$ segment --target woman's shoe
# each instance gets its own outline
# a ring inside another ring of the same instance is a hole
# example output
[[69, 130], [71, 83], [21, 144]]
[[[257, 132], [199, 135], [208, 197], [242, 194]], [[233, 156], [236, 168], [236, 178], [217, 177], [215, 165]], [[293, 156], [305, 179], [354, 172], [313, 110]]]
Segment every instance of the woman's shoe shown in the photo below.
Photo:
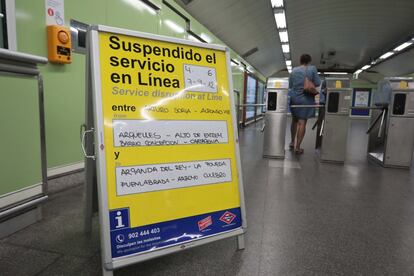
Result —
[[290, 143], [289, 145], [289, 149], [292, 150], [294, 149], [294, 143]]
[[295, 148], [294, 153], [298, 155], [303, 154], [304, 150], [301, 148], [297, 149], [296, 150]]

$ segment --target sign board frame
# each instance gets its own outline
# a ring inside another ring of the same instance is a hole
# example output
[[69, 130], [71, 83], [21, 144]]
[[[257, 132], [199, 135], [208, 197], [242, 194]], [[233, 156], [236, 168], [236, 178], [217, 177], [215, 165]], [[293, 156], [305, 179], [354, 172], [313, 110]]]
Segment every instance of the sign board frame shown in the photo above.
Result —
[[[237, 237], [238, 246], [239, 250], [244, 248], [244, 234], [247, 227], [242, 176], [237, 127], [237, 119], [234, 104], [234, 93], [229, 93], [231, 116], [231, 122], [233, 127], [234, 149], [235, 159], [238, 177], [238, 185], [241, 215], [241, 227], [231, 230], [226, 231], [160, 248], [156, 250], [142, 252], [120, 257], [113, 258], [111, 254], [111, 246], [109, 212], [108, 200], [106, 163], [107, 161], [104, 148], [104, 131], [103, 104], [101, 95], [102, 89], [99, 38], [101, 32], [166, 42], [195, 47], [221, 51], [225, 52], [226, 62], [226, 70], [228, 81], [228, 87], [229, 91], [233, 91], [233, 86], [231, 77], [230, 52], [228, 48], [220, 45], [214, 45], [151, 34], [100, 25], [95, 25], [90, 27], [88, 31], [87, 58], [87, 82], [86, 86], [87, 92], [87, 117], [93, 115], [94, 129], [94, 149], [98, 189], [99, 213], [102, 259], [103, 269], [104, 274], [110, 275], [112, 270], [125, 266], [182, 250], [188, 248], [231, 237]], [[89, 111], [88, 102], [93, 102], [93, 112]], [[90, 118], [87, 118], [87, 128], [91, 129]], [[87, 183], [86, 190], [92, 190], [91, 183]], [[90, 174], [91, 167], [87, 168], [87, 174]], [[89, 209], [89, 216], [91, 212]]]

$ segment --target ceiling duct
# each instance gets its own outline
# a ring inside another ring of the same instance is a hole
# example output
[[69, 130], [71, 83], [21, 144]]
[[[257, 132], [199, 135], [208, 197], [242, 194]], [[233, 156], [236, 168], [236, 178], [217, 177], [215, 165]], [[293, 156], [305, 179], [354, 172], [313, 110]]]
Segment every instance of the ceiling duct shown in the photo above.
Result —
[[259, 50], [258, 47], [255, 47], [251, 49], [242, 55], [243, 58], [245, 59], [255, 53]]

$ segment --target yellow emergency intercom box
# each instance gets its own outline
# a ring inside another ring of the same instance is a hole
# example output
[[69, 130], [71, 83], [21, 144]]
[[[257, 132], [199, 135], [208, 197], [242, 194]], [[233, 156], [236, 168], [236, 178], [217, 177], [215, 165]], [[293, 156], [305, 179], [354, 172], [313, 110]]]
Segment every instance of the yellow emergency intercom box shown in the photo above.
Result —
[[47, 26], [47, 31], [48, 53], [48, 60], [53, 63], [71, 63], [72, 59], [71, 52], [71, 37], [69, 28], [62, 26], [55, 25]]

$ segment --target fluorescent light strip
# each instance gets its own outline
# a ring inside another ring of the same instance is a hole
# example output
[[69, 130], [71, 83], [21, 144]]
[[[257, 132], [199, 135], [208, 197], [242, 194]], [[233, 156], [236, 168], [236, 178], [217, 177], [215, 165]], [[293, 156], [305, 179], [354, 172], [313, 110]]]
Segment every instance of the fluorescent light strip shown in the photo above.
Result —
[[290, 73], [292, 69], [292, 62], [290, 59], [290, 51], [289, 38], [287, 28], [286, 17], [285, 12], [283, 8], [284, 4], [284, 0], [271, 0], [271, 4], [273, 9], [276, 25], [277, 29], [279, 29], [279, 36], [282, 48], [282, 52], [284, 53], [285, 58], [285, 62], [287, 69]]
[[164, 19], [164, 23], [172, 30], [178, 33], [184, 33], [185, 31], [185, 29], [180, 26], [176, 23], [170, 20], [166, 19], [165, 21]]
[[284, 10], [277, 12], [274, 14], [276, 23], [278, 29], [282, 29], [286, 28], [286, 19]]
[[386, 59], [391, 56], [394, 55], [394, 52], [390, 51], [391, 52], [388, 52], [379, 57], [379, 59]]
[[358, 75], [359, 74], [363, 71], [360, 69], [356, 71], [355, 72], [354, 74]]
[[407, 48], [408, 47], [412, 46], [414, 43], [414, 38], [412, 38], [412, 39], [403, 43], [396, 47], [391, 51], [387, 52], [386, 53], [382, 55], [376, 60], [371, 61], [369, 65], [367, 65], [363, 66], [360, 70], [358, 70], [353, 74], [359, 74], [360, 72], [369, 68], [372, 66], [376, 65], [377, 63], [382, 61]]
[[280, 8], [284, 6], [283, 0], [271, 0], [272, 9], [273, 8]]
[[409, 41], [407, 42], [406, 42], [400, 45], [393, 50], [396, 51], [397, 51], [397, 52], [402, 50], [412, 45], [414, 43], [410, 41]]
[[283, 30], [285, 31], [279, 31], [279, 37], [281, 42], [284, 43], [285, 43], [289, 41], [288, 34], [287, 30]]
[[323, 72], [323, 74], [336, 75], [346, 75], [349, 73], [347, 72]]

